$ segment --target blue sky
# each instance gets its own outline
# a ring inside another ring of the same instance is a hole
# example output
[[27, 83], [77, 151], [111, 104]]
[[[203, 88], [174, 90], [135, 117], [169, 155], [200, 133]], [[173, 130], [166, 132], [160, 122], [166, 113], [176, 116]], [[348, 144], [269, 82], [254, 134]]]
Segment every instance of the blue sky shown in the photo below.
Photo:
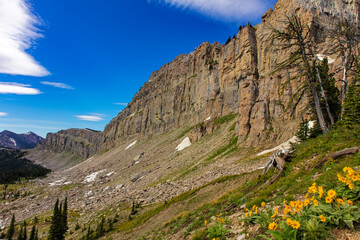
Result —
[[7, 129], [19, 133], [32, 131], [44, 137], [47, 133], [69, 128], [87, 128], [103, 130], [105, 125], [122, 110], [149, 77], [151, 73], [180, 54], [185, 54], [192, 51], [204, 41], [212, 42], [217, 41], [224, 43], [228, 37], [236, 34], [240, 24], [244, 25], [249, 21], [253, 24], [260, 23], [262, 13], [275, 4], [275, 0], [135, 0], [128, 1], [124, 0], [0, 0], [0, 16], [0, 131]]

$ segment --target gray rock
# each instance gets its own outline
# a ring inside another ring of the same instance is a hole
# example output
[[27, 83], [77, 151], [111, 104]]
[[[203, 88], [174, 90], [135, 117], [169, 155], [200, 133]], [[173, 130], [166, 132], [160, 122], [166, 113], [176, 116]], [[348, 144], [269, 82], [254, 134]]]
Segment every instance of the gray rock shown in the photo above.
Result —
[[143, 175], [141, 173], [137, 173], [131, 177], [130, 180], [131, 182], [135, 182]]
[[245, 240], [246, 238], [246, 234], [243, 234], [239, 236], [235, 239], [238, 240]]

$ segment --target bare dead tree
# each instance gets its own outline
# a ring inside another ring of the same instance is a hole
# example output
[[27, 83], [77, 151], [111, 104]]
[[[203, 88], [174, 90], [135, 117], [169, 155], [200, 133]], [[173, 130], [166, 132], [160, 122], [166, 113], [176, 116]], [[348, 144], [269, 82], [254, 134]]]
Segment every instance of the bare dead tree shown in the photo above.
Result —
[[[324, 116], [321, 107], [319, 98], [316, 87], [316, 80], [320, 86], [321, 94], [324, 100], [326, 109], [332, 124], [334, 123], [334, 119], [329, 106], [325, 92], [323, 88], [321, 79], [319, 71], [317, 65], [317, 61], [313, 51], [309, 37], [310, 30], [309, 26], [302, 23], [299, 17], [295, 14], [292, 15], [287, 17], [287, 19], [283, 22], [286, 26], [285, 30], [281, 30], [274, 28], [273, 29], [274, 38], [282, 42], [281, 47], [283, 49], [287, 49], [294, 48], [296, 49], [292, 54], [288, 62], [294, 65], [296, 63], [302, 71], [305, 71], [305, 75], [307, 80], [306, 84], [307, 84], [310, 90], [310, 94], [312, 95], [314, 102], [317, 117], [321, 128], [323, 133], [327, 133], [329, 130], [326, 124]], [[314, 78], [311, 68], [311, 63], [315, 63], [314, 64], [316, 71], [316, 75]]]
[[358, 75], [360, 68], [360, 54], [359, 50], [360, 36], [359, 29], [355, 26], [351, 24], [345, 19], [337, 24], [335, 26], [331, 32], [330, 37], [335, 41], [334, 52], [339, 54], [342, 59], [342, 64], [341, 69], [343, 77], [342, 78], [342, 82], [341, 97], [342, 103], [341, 116], [343, 115], [344, 109], [344, 102], [346, 97], [348, 86], [348, 74], [351, 72], [356, 72]]

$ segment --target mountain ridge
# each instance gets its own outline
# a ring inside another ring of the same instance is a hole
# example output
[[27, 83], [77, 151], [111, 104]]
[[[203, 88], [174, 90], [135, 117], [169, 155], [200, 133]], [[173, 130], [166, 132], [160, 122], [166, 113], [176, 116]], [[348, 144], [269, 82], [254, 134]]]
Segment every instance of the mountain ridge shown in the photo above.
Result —
[[1, 132], [0, 133], [0, 147], [16, 149], [30, 149], [35, 148], [37, 144], [41, 142], [41, 141], [45, 139], [32, 132], [31, 131], [27, 133], [19, 134], [6, 130], [5, 130]]

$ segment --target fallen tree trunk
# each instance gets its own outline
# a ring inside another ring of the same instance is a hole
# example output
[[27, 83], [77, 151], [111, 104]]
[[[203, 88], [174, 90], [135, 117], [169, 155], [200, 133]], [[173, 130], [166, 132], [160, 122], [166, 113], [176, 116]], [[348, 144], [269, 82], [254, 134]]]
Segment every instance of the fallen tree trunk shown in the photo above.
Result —
[[318, 167], [326, 162], [331, 158], [335, 160], [336, 159], [345, 156], [357, 153], [358, 152], [360, 152], [360, 147], [354, 147], [352, 148], [347, 148], [340, 151], [335, 152], [319, 160], [308, 169], [310, 169]]

